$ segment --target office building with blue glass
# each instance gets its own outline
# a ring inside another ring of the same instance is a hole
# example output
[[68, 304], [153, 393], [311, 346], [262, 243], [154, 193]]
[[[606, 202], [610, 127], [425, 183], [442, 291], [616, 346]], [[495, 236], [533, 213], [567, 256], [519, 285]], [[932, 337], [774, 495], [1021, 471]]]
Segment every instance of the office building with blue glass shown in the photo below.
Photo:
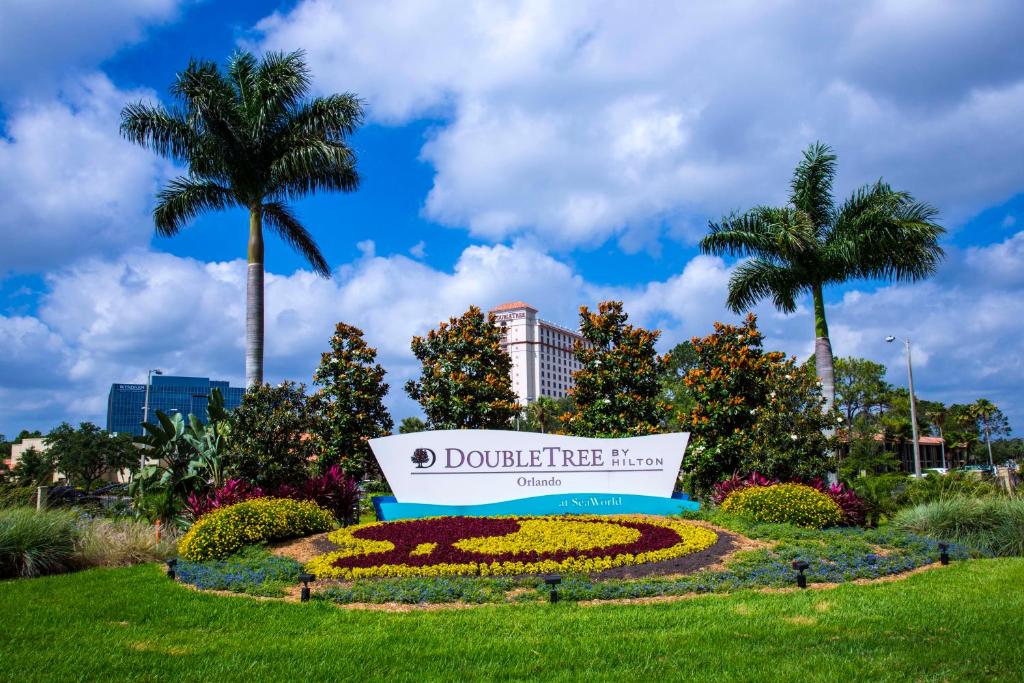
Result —
[[[244, 392], [244, 388], [232, 387], [225, 381], [218, 381], [203, 377], [190, 377], [154, 375], [150, 386], [148, 415], [150, 422], [156, 422], [156, 411], [161, 411], [168, 415], [179, 413], [184, 417], [192, 413], [205, 423], [208, 417], [207, 404], [211, 392], [214, 388], [221, 390], [227, 410], [234, 409], [240, 405]], [[143, 420], [146, 391], [146, 384], [117, 384], [112, 384], [108, 398], [107, 431], [137, 435], [143, 435], [141, 424]]]

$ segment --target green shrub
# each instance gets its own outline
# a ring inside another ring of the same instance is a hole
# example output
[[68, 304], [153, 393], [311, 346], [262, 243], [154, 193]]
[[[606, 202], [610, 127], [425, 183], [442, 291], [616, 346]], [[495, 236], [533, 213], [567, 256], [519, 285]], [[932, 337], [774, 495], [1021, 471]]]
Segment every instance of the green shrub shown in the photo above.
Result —
[[0, 511], [0, 578], [31, 577], [63, 571], [74, 564], [75, 543], [79, 535], [76, 513], [62, 510], [46, 510], [38, 512], [30, 508], [11, 508]]
[[165, 560], [175, 555], [177, 542], [180, 533], [173, 527], [164, 527], [159, 542], [156, 537], [156, 530], [154, 526], [145, 522], [125, 519], [114, 520], [98, 518], [82, 524], [81, 533], [77, 546], [77, 555], [81, 564], [88, 567], [101, 566], [116, 567]]
[[0, 488], [0, 509], [19, 507], [34, 507], [36, 503], [37, 489], [33, 486], [4, 486]]
[[178, 546], [179, 553], [185, 560], [202, 561], [226, 557], [249, 545], [254, 545], [327, 531], [335, 526], [334, 515], [312, 502], [274, 498], [257, 498], [214, 510], [199, 519], [182, 539]]
[[804, 527], [819, 528], [837, 525], [842, 521], [842, 510], [829, 496], [809, 486], [791, 483], [761, 487], [750, 487], [733, 492], [723, 502], [721, 507], [723, 511], [737, 514], [759, 522], [786, 523]]
[[892, 525], [899, 529], [945, 541], [960, 543], [983, 552], [999, 556], [1024, 556], [1024, 499], [1013, 499], [997, 497], [985, 498], [960, 497], [934, 501], [901, 510], [893, 516]]
[[920, 479], [910, 479], [902, 493], [901, 502], [906, 505], [915, 505], [953, 498], [966, 497], [992, 497], [1001, 495], [1001, 490], [996, 483], [962, 472], [950, 472], [944, 475], [929, 473]]

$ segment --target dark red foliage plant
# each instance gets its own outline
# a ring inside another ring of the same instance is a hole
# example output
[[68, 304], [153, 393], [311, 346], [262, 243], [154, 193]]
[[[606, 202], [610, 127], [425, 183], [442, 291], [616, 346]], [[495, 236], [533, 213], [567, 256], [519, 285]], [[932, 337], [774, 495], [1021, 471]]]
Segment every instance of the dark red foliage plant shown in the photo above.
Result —
[[711, 499], [714, 504], [719, 505], [732, 493], [739, 490], [754, 486], [767, 486], [778, 483], [778, 480], [770, 479], [756, 472], [754, 472], [742, 478], [738, 473], [734, 473], [731, 477], [720, 482], [714, 486], [711, 495]]
[[359, 494], [358, 484], [355, 479], [347, 475], [339, 465], [335, 464], [328, 468], [321, 476], [312, 478], [297, 486], [284, 485], [277, 492], [277, 496], [311, 501], [332, 512], [339, 521], [346, 522], [352, 519]]
[[230, 479], [222, 487], [201, 495], [194, 493], [190, 493], [185, 503], [189, 513], [194, 520], [214, 509], [231, 505], [247, 500], [264, 496], [264, 491], [259, 487], [251, 484], [241, 479]]

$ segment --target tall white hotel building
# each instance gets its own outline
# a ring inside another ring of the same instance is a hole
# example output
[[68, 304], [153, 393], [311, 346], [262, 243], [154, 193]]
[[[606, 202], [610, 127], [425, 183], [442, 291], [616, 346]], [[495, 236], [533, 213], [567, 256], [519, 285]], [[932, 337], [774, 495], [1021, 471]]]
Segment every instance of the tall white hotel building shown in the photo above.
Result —
[[557, 398], [566, 396], [573, 383], [571, 373], [581, 367], [573, 354], [573, 342], [583, 339], [579, 333], [538, 318], [537, 309], [520, 301], [500, 305], [491, 310], [504, 332], [502, 348], [508, 352], [512, 361], [512, 389], [517, 394], [520, 404], [524, 406], [542, 396]]

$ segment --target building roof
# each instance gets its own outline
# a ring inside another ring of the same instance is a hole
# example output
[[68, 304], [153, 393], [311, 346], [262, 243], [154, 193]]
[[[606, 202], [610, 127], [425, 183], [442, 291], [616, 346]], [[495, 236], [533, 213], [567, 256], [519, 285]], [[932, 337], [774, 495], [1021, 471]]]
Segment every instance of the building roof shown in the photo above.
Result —
[[537, 312], [538, 309], [535, 308], [523, 301], [517, 301], [515, 302], [503, 303], [491, 309], [491, 311], [501, 311], [523, 309], [528, 309]]

